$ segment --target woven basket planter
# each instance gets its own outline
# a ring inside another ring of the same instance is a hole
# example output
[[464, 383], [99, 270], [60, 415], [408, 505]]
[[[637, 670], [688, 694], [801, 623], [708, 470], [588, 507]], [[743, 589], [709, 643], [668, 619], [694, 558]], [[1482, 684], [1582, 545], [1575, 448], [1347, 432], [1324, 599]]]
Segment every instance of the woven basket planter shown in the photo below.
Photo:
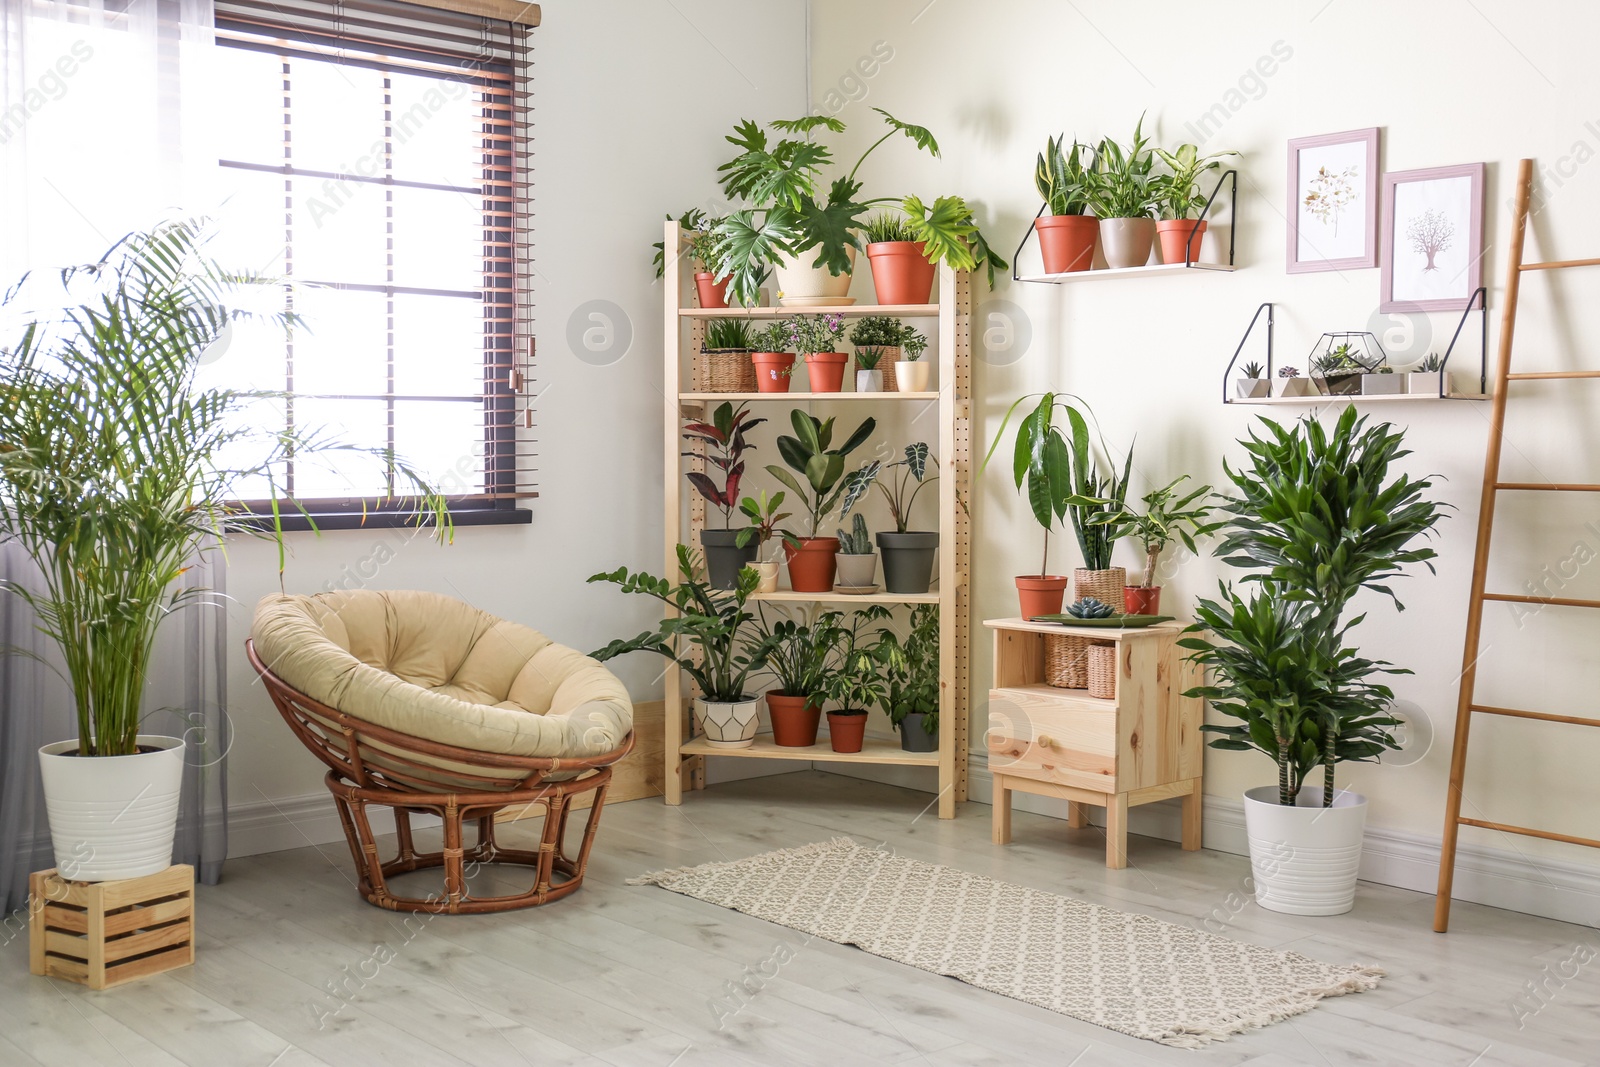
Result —
[[1126, 585], [1126, 569], [1121, 566], [1104, 570], [1094, 570], [1078, 567], [1074, 572], [1071, 599], [1075, 601], [1087, 597], [1092, 597], [1112, 607], [1114, 611], [1122, 611], [1124, 603], [1124, 589]]
[[898, 387], [895, 364], [901, 357], [901, 350], [899, 346], [883, 346], [882, 350], [883, 354], [876, 367], [882, 372], [883, 386], [883, 392], [899, 392]]
[[717, 393], [747, 393], [757, 391], [756, 372], [748, 350], [742, 349], [707, 349], [702, 352], [705, 362], [705, 391]]
[[1114, 699], [1116, 694], [1117, 650], [1115, 644], [1095, 643], [1090, 645], [1087, 651], [1087, 687], [1089, 695], [1097, 698]]
[[1089, 638], [1061, 635], [1045, 635], [1045, 680], [1048, 685], [1059, 688], [1083, 689], [1088, 686], [1088, 660]]

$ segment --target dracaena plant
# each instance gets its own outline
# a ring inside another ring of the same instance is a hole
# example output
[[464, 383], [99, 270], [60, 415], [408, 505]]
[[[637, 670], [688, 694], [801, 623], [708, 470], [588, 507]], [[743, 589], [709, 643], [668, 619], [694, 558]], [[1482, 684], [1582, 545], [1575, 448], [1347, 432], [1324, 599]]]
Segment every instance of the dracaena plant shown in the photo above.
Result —
[[1155, 153], [1170, 172], [1158, 178], [1158, 207], [1161, 218], [1171, 220], [1197, 218], [1209, 203], [1209, 196], [1200, 188], [1199, 181], [1202, 176], [1221, 168], [1221, 160], [1239, 153], [1229, 150], [1201, 157], [1195, 145], [1185, 144], [1173, 151], [1156, 148]]
[[[1198, 553], [1195, 538], [1210, 535], [1222, 526], [1222, 521], [1207, 521], [1215, 509], [1208, 501], [1212, 494], [1212, 487], [1206, 484], [1180, 497], [1178, 488], [1189, 476], [1183, 475], [1167, 485], [1146, 493], [1142, 499], [1142, 511], [1125, 506], [1095, 514], [1090, 520], [1092, 524], [1110, 527], [1117, 539], [1128, 538], [1138, 541], [1146, 556], [1145, 586], [1155, 586], [1160, 555], [1174, 540], [1178, 540], [1192, 553]], [[1093, 503], [1109, 506], [1111, 501], [1096, 501]]]
[[877, 425], [872, 417], [865, 418], [839, 448], [832, 447], [835, 419], [820, 420], [799, 408], [790, 412], [794, 436], [784, 435], [777, 438], [777, 448], [788, 469], [770, 464], [765, 469], [795, 494], [808, 512], [810, 536], [817, 537], [823, 521], [840, 503], [848, 490], [854, 497], [866, 492], [871, 483], [860, 474], [863, 468], [846, 475], [846, 457], [869, 438]]
[[1154, 172], [1155, 156], [1142, 132], [1142, 114], [1129, 144], [1123, 145], [1111, 138], [1104, 138], [1095, 150], [1095, 168], [1090, 174], [1086, 192], [1087, 199], [1095, 214], [1102, 219], [1123, 218], [1148, 218], [1154, 209], [1161, 194], [1160, 178]]
[[1048, 214], [1052, 216], [1082, 216], [1090, 209], [1089, 191], [1095, 168], [1094, 148], [1074, 141], [1068, 154], [1064, 149], [1064, 136], [1047, 139], [1047, 148], [1037, 157], [1035, 171], [1036, 188], [1046, 205]]
[[[184, 578], [197, 551], [221, 544], [235, 519], [246, 518], [237, 501], [251, 484], [268, 483], [272, 511], [244, 526], [277, 542], [281, 580], [284, 552], [279, 490], [285, 461], [336, 450], [377, 456], [416, 491], [419, 521], [432, 520], [443, 540], [452, 529], [444, 501], [414, 470], [386, 451], [355, 448], [317, 430], [258, 430], [259, 404], [283, 399], [283, 394], [203, 388], [197, 377], [201, 357], [231, 323], [250, 318], [283, 328], [295, 325], [294, 316], [241, 311], [258, 297], [265, 281], [226, 270], [206, 256], [207, 223], [196, 219], [172, 222], [118, 241], [96, 264], [63, 270], [59, 278], [68, 306], [18, 314], [20, 336], [5, 338], [0, 354], [0, 539], [16, 543], [39, 568], [41, 587], [0, 580], [0, 593], [17, 596], [35, 612], [39, 627], [60, 649], [75, 701], [80, 755], [114, 756], [135, 754], [152, 649], [161, 625], [179, 608], [210, 596]], [[30, 295], [27, 279], [6, 293], [7, 304]]]
[[844, 635], [842, 611], [821, 612], [811, 623], [784, 617], [768, 625], [764, 614], [759, 621], [759, 642], [756, 653], [758, 668], [778, 683], [775, 692], [782, 696], [807, 697], [809, 706], [819, 708], [825, 698], [826, 681]]
[[[756, 449], [746, 439], [746, 433], [768, 420], [750, 417], [747, 403], [735, 406], [730, 402], [724, 402], [716, 408], [710, 421], [691, 420], [686, 423], [682, 436], [684, 440], [700, 444], [705, 448], [704, 460], [721, 473], [722, 483], [720, 487], [709, 473], [691, 470], [686, 476], [695, 489], [723, 515], [724, 529], [730, 525], [733, 511], [739, 502], [739, 489], [745, 469], [744, 453]], [[685, 457], [700, 458], [699, 451], [682, 452]]]

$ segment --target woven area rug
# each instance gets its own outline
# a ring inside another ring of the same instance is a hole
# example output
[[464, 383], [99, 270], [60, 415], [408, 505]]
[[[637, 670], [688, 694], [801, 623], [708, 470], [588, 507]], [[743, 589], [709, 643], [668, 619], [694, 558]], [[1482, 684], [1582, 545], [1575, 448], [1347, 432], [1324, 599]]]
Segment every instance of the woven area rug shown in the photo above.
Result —
[[651, 884], [941, 975], [1138, 1038], [1191, 1049], [1310, 1010], [1322, 998], [1373, 989], [1384, 972], [1378, 969], [1335, 965], [1239, 942], [1194, 929], [863, 847], [846, 837], [733, 861], [651, 873], [629, 884]]

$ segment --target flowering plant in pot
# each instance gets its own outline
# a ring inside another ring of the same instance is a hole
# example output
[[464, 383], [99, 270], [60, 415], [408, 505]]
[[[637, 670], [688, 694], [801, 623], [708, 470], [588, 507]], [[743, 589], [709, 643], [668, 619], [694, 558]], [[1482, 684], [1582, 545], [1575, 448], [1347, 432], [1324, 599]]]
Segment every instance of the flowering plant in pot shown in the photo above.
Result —
[[1094, 148], [1074, 141], [1069, 155], [1064, 149], [1062, 135], [1047, 140], [1047, 149], [1036, 158], [1035, 185], [1044, 202], [1044, 213], [1035, 219], [1034, 226], [1038, 233], [1045, 274], [1054, 274], [1090, 270], [1093, 265], [1095, 247], [1099, 237], [1100, 220], [1090, 213], [1089, 190], [1096, 168]]
[[839, 704], [838, 708], [827, 713], [831, 749], [837, 752], [858, 752], [862, 750], [868, 713], [873, 705], [882, 703], [888, 692], [875, 651], [873, 636], [863, 632], [863, 624], [882, 618], [883, 608], [877, 607], [854, 613], [849, 624], [840, 627], [837, 659], [825, 676], [824, 691], [827, 698]]
[[790, 344], [803, 358], [807, 368], [809, 391], [816, 393], [835, 393], [841, 391], [845, 369], [850, 359], [849, 354], [837, 351], [844, 334], [844, 318], [836, 312], [813, 316], [798, 315], [783, 321]]
[[1195, 538], [1208, 535], [1221, 527], [1222, 521], [1206, 522], [1214, 508], [1205, 501], [1212, 495], [1212, 487], [1207, 484], [1179, 498], [1177, 487], [1189, 477], [1185, 474], [1167, 485], [1144, 495], [1142, 512], [1124, 507], [1095, 514], [1089, 519], [1091, 523], [1113, 527], [1118, 539], [1128, 537], [1138, 541], [1147, 561], [1142, 585], [1124, 587], [1124, 605], [1128, 614], [1151, 615], [1159, 613], [1161, 587], [1156, 584], [1160, 555], [1174, 539], [1180, 540], [1191, 553], [1197, 553]]
[[815, 744], [826, 692], [827, 676], [844, 635], [842, 611], [822, 612], [810, 623], [785, 618], [768, 625], [762, 618], [757, 660], [759, 667], [777, 683], [765, 694], [775, 742], [780, 747], [808, 747]]
[[1099, 229], [1103, 254], [1109, 268], [1140, 267], [1149, 261], [1157, 227], [1152, 216], [1161, 192], [1160, 177], [1154, 173], [1155, 156], [1142, 132], [1142, 115], [1131, 142], [1125, 146], [1110, 138], [1102, 139], [1095, 152], [1094, 168], [1089, 174], [1086, 190], [1088, 202], [1100, 220]]
[[928, 477], [929, 464], [936, 468], [939, 464], [924, 441], [905, 446], [903, 459], [881, 466], [873, 464], [872, 481], [888, 505], [896, 530], [879, 532], [876, 539], [882, 552], [886, 590], [893, 593], [925, 594], [931, 585], [934, 556], [939, 544], [939, 531], [908, 531], [912, 508], [922, 489], [938, 481], [938, 476]]
[[[911, 610], [907, 633], [903, 638], [889, 628], [881, 629], [873, 652], [882, 666], [887, 689], [881, 705], [901, 734], [902, 750], [917, 752], [937, 751], [939, 744], [939, 718], [940, 706], [939, 609], [937, 605], [919, 604]], [[886, 619], [889, 613], [881, 608]]]
[[751, 360], [755, 368], [757, 392], [788, 393], [795, 364], [795, 355], [789, 351], [790, 345], [789, 334], [782, 322], [773, 322], [763, 329], [754, 333], [751, 339]]
[[[1219, 552], [1227, 563], [1247, 570], [1248, 598], [1224, 583], [1219, 601], [1200, 600], [1192, 635], [1179, 642], [1212, 672], [1209, 684], [1189, 691], [1238, 724], [1206, 724], [1201, 729], [1218, 735], [1212, 748], [1263, 751], [1278, 765], [1278, 785], [1247, 790], [1244, 801], [1259, 903], [1269, 909], [1300, 914], [1336, 914], [1353, 906], [1366, 808], [1365, 797], [1335, 789], [1335, 768], [1339, 762], [1374, 760], [1398, 745], [1389, 730], [1400, 723], [1390, 712], [1394, 693], [1377, 676], [1410, 672], [1360, 655], [1351, 632], [1366, 616], [1347, 617], [1350, 603], [1363, 589], [1386, 596], [1403, 610], [1389, 584], [1415, 562], [1433, 569], [1434, 550], [1417, 542], [1434, 532], [1444, 506], [1426, 497], [1433, 481], [1390, 472], [1407, 454], [1401, 432], [1386, 423], [1372, 426], [1348, 407], [1331, 431], [1309, 416], [1289, 429], [1263, 419], [1266, 434], [1250, 433], [1245, 464], [1227, 468], [1235, 492], [1219, 505], [1227, 517]], [[1304, 784], [1319, 766], [1323, 774], [1320, 788]]]
[[1199, 260], [1203, 236], [1208, 224], [1199, 217], [1209, 205], [1209, 197], [1200, 190], [1199, 181], [1201, 177], [1221, 167], [1221, 160], [1239, 153], [1229, 150], [1202, 157], [1196, 145], [1185, 144], [1170, 152], [1159, 148], [1154, 151], [1170, 172], [1157, 178], [1159, 220], [1156, 225], [1164, 263], [1193, 263]]
[[[171, 864], [186, 741], [141, 731], [154, 647], [163, 623], [187, 605], [208, 602], [209, 591], [185, 582], [196, 554], [222, 543], [234, 520], [277, 543], [281, 570], [284, 557], [279, 479], [287, 458], [331, 451], [366, 452], [384, 459], [400, 483], [415, 486], [418, 521], [433, 521], [442, 540], [452, 529], [444, 502], [412, 469], [385, 451], [358, 449], [312, 429], [259, 429], [258, 402], [281, 399], [281, 395], [204, 388], [196, 380], [201, 359], [236, 322], [252, 319], [283, 330], [299, 324], [295, 315], [242, 311], [264, 281], [224, 270], [207, 258], [205, 220], [182, 220], [123, 238], [96, 263], [57, 274], [70, 305], [28, 314], [19, 334], [0, 349], [4, 402], [0, 404], [0, 538], [15, 543], [37, 567], [40, 583], [0, 580], [0, 592], [23, 600], [59, 651], [75, 705], [78, 736], [40, 749], [40, 767], [53, 848], [61, 876], [81, 882], [133, 878], [159, 873]], [[231, 502], [253, 494], [264, 479], [271, 495], [271, 515], [252, 515]], [[26, 278], [5, 299], [28, 292]]]
[[780, 491], [770, 497], [765, 490], [759, 490], [756, 497], [744, 497], [739, 504], [740, 511], [750, 520], [750, 524], [736, 532], [735, 545], [742, 550], [752, 546], [755, 550], [755, 561], [752, 565], [760, 577], [757, 593], [769, 593], [777, 591], [778, 562], [767, 557], [765, 546], [774, 540], [792, 548], [799, 548], [799, 537], [779, 525], [792, 514], [778, 510], [785, 498], [785, 493]]
[[[712, 586], [721, 589], [733, 589], [740, 570], [756, 558], [757, 544], [739, 536], [743, 531], [731, 529], [731, 521], [739, 500], [739, 489], [745, 469], [744, 454], [756, 447], [747, 442], [745, 434], [768, 420], [751, 417], [746, 403], [723, 402], [715, 409], [709, 422], [696, 419], [687, 420], [682, 439], [703, 446], [704, 460], [721, 475], [722, 485], [718, 484], [711, 472], [687, 471], [686, 478], [702, 497], [723, 515], [722, 530], [704, 528], [700, 534]], [[698, 459], [703, 457], [700, 451], [686, 451], [682, 456]]]
[[770, 464], [765, 469], [791, 491], [807, 511], [809, 535], [798, 538], [798, 546], [790, 548], [787, 554], [792, 589], [801, 592], [829, 592], [833, 587], [838, 539], [818, 536], [823, 522], [837, 507], [848, 490], [854, 496], [867, 491], [859, 471], [846, 476], [845, 458], [869, 438], [877, 425], [873, 417], [865, 418], [839, 448], [832, 447], [835, 419], [820, 420], [801, 409], [790, 412], [794, 436], [784, 435], [777, 439], [778, 451], [789, 469]]
[[592, 575], [586, 581], [615, 583], [623, 592], [651, 597], [672, 608], [675, 613], [662, 619], [654, 630], [645, 631], [630, 639], [617, 639], [589, 655], [602, 662], [635, 651], [651, 651], [677, 664], [699, 688], [695, 701], [695, 720], [698, 731], [715, 747], [750, 748], [758, 731], [760, 698], [748, 693], [748, 678], [757, 665], [756, 642], [746, 630], [754, 619], [746, 606], [760, 579], [749, 566], [739, 571], [736, 585], [730, 590], [716, 589], [708, 580], [701, 557], [687, 545], [677, 545], [679, 584], [622, 567], [612, 572]]

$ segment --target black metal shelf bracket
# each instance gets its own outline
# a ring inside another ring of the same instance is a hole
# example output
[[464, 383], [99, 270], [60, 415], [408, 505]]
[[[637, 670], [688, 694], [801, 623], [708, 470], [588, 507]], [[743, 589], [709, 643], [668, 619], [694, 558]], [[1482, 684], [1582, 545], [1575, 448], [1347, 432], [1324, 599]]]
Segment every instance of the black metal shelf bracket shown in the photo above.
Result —
[[1258, 307], [1225, 370], [1222, 381], [1222, 395], [1224, 404], [1230, 404], [1234, 402], [1229, 393], [1229, 385], [1233, 369], [1239, 359], [1264, 312], [1266, 317], [1265, 334], [1267, 364], [1266, 368], [1268, 382], [1274, 380], [1274, 345], [1275, 305], [1271, 302], [1264, 302]]

